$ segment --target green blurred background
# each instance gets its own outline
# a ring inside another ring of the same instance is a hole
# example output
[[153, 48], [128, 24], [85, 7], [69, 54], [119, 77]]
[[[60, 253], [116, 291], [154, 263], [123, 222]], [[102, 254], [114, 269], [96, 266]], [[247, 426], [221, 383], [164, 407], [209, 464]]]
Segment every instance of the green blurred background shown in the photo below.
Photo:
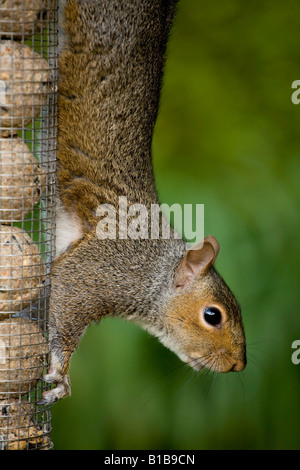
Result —
[[161, 202], [200, 203], [205, 204], [205, 234], [214, 234], [220, 242], [221, 249], [216, 266], [237, 296], [242, 307], [248, 345], [248, 365], [244, 372], [221, 375], [196, 374], [154, 339], [134, 325], [114, 319], [106, 319], [101, 324], [90, 326], [73, 358], [71, 366], [72, 396], [53, 406], [53, 440], [56, 449], [181, 449], [300, 449], [300, 367], [291, 362], [292, 342], [300, 338], [299, 291], [299, 204], [300, 148], [299, 135], [300, 107], [291, 103], [292, 82], [300, 78], [300, 5], [298, 1], [236, 0], [181, 0], [170, 40], [161, 106], [153, 146], [154, 166]]

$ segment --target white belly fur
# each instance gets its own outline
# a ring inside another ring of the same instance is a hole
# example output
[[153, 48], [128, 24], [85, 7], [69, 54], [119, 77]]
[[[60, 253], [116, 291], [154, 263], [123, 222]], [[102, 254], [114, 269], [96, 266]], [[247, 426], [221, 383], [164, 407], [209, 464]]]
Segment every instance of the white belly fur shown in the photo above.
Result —
[[76, 214], [67, 212], [58, 202], [56, 213], [56, 257], [65, 252], [71, 244], [75, 242], [81, 238], [83, 234], [80, 220]]

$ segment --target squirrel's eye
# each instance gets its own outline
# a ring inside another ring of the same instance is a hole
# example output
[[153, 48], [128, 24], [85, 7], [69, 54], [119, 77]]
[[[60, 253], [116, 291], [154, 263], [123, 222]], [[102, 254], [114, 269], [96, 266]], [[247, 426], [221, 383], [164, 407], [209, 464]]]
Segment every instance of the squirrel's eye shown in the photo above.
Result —
[[207, 307], [204, 311], [204, 318], [207, 323], [213, 326], [217, 326], [220, 324], [222, 317], [220, 310], [214, 307]]

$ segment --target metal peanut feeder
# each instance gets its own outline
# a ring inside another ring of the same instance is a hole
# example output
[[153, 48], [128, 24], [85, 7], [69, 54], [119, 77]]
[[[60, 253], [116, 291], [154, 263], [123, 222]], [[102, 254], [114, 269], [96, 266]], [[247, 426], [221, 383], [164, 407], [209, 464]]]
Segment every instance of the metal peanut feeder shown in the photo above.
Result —
[[49, 386], [39, 380], [47, 366], [48, 354], [47, 328], [49, 291], [49, 268], [54, 255], [55, 201], [55, 174], [57, 103], [57, 0], [3, 0], [0, 4], [0, 450], [51, 449], [51, 408], [47, 405], [36, 405], [42, 394]]

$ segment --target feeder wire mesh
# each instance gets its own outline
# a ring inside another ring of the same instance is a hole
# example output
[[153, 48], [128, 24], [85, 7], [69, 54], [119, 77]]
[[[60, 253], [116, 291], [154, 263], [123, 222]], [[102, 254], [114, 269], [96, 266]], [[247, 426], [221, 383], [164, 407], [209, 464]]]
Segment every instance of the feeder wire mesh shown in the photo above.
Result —
[[55, 170], [57, 115], [57, 59], [58, 47], [57, 18], [58, 0], [0, 0], [0, 450], [51, 449], [51, 408], [47, 405], [36, 405], [43, 391], [50, 387], [39, 380], [48, 365], [47, 320], [49, 293], [49, 268], [54, 255], [55, 197]]

